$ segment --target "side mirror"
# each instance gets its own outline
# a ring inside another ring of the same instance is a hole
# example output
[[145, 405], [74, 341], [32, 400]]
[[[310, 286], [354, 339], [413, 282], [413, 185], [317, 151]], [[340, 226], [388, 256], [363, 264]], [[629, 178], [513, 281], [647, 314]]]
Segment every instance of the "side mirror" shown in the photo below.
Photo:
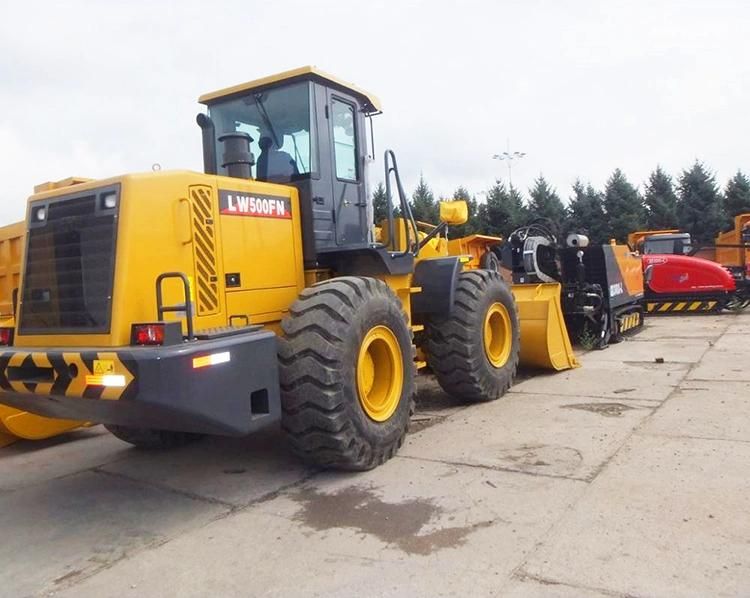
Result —
[[440, 221], [449, 225], [460, 225], [466, 223], [468, 219], [468, 204], [463, 200], [457, 200], [455, 201], [443, 201], [439, 202], [439, 209]]

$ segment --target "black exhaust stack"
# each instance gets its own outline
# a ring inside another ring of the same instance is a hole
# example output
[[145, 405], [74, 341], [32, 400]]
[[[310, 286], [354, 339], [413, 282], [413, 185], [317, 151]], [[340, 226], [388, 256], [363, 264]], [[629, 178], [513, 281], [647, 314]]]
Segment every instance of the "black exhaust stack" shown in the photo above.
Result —
[[214, 141], [215, 131], [214, 125], [211, 119], [205, 114], [199, 113], [196, 118], [197, 123], [202, 131], [203, 158], [204, 164], [204, 172], [207, 174], [217, 174], [217, 167], [216, 150]]
[[247, 133], [239, 132], [234, 132], [219, 136], [218, 141], [224, 144], [224, 150], [222, 167], [227, 169], [227, 175], [231, 177], [247, 179], [252, 179], [251, 167], [255, 164], [255, 160], [254, 156], [250, 150], [250, 144], [253, 140]]

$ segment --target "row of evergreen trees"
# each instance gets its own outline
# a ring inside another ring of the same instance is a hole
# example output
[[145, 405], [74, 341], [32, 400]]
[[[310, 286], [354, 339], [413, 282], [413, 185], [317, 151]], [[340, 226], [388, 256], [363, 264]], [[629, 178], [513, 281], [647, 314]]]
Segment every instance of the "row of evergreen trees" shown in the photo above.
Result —
[[[636, 230], [677, 228], [691, 233], [695, 241], [710, 242], [719, 231], [729, 226], [734, 215], [750, 211], [750, 179], [739, 170], [728, 182], [722, 192], [713, 174], [700, 162], [696, 162], [692, 167], [682, 172], [676, 181], [659, 166], [652, 172], [641, 193], [618, 168], [610, 176], [603, 191], [578, 181], [574, 184], [567, 206], [542, 175], [536, 179], [527, 200], [518, 189], [498, 181], [486, 192], [486, 201], [480, 202], [462, 185], [453, 194], [453, 199], [464, 199], [468, 202], [470, 218], [466, 225], [451, 228], [453, 237], [477, 232], [506, 236], [514, 229], [536, 218], [547, 218], [558, 225], [560, 233], [579, 232], [587, 234], [593, 243], [606, 243], [612, 237], [624, 243], [628, 234]], [[410, 199], [412, 211], [417, 220], [437, 223], [439, 209], [434, 194], [421, 176], [420, 181]], [[387, 198], [382, 183], [373, 194], [376, 222], [387, 215]]]

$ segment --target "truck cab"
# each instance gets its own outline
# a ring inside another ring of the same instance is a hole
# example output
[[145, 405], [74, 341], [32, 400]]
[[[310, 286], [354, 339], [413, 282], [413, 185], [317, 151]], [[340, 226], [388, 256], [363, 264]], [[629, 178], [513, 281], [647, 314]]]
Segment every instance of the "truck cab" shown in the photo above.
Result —
[[642, 242], [641, 249], [641, 253], [646, 254], [660, 254], [689, 255], [692, 250], [692, 245], [690, 233], [677, 233], [669, 233], [655, 234], [645, 237]]

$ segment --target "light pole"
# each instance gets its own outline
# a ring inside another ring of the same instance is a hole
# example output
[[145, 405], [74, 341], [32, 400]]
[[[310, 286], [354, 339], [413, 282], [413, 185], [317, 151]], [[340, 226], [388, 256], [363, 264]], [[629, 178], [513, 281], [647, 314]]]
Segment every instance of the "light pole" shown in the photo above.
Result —
[[518, 160], [526, 156], [526, 152], [521, 152], [517, 151], [511, 152], [510, 149], [510, 144], [508, 139], [507, 144], [507, 151], [501, 152], [503, 153], [493, 155], [492, 158], [498, 160], [502, 161], [506, 161], [508, 170], [509, 183], [509, 187], [513, 188], [512, 187], [512, 165], [513, 161]]

